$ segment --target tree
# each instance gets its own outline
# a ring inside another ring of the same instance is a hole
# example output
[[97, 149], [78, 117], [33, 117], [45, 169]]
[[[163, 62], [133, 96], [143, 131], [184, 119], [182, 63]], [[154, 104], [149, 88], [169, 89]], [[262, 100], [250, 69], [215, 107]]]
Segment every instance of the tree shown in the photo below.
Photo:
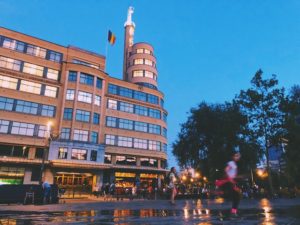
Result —
[[292, 88], [283, 105], [283, 109], [285, 112], [285, 123], [286, 133], [285, 137], [287, 141], [286, 152], [285, 157], [286, 155], [286, 175], [289, 181], [289, 185], [300, 184], [299, 178], [300, 176], [300, 124], [298, 121], [300, 117], [300, 86], [295, 84]]
[[241, 111], [247, 116], [248, 120], [247, 126], [250, 133], [249, 134], [252, 140], [256, 140], [257, 144], [259, 147], [258, 152], [262, 159], [266, 159], [266, 166], [267, 166], [269, 186], [271, 194], [273, 194], [272, 176], [271, 175], [269, 160], [269, 148], [272, 144], [277, 145], [283, 132], [283, 114], [279, 107], [284, 97], [284, 89], [277, 88], [278, 82], [274, 74], [271, 79], [262, 79], [263, 70], [258, 70], [252, 79], [251, 82], [252, 87], [246, 90], [242, 90], [235, 100], [240, 106]]
[[243, 151], [247, 156], [247, 152], [250, 152], [248, 160], [245, 160], [245, 165], [254, 164], [256, 161], [255, 156], [251, 155], [254, 149], [249, 150], [249, 146], [247, 146], [243, 137], [244, 129], [247, 121], [245, 117], [241, 114], [237, 105], [231, 103], [219, 104], [208, 104], [202, 101], [197, 108], [192, 108], [189, 116], [186, 122], [181, 125], [181, 130], [176, 141], [173, 144], [173, 153], [177, 159], [181, 167], [190, 166], [194, 168], [200, 169], [203, 175], [209, 177], [210, 179], [214, 179], [220, 176], [224, 169], [225, 163], [229, 160], [232, 153], [237, 150]]

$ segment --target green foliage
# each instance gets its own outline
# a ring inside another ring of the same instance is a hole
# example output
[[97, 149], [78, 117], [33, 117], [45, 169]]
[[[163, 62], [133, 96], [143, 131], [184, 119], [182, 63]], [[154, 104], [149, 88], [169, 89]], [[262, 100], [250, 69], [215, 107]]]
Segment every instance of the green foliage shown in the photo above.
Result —
[[300, 85], [295, 86], [291, 90], [289, 94], [282, 105], [282, 107], [285, 112], [285, 123], [286, 133], [285, 138], [287, 141], [286, 152], [285, 157], [286, 155], [286, 175], [289, 179], [290, 186], [294, 184], [300, 185], [300, 179], [299, 181], [300, 173], [300, 125], [297, 120], [300, 115]]
[[226, 163], [230, 158], [234, 151], [239, 150], [250, 157], [245, 161], [245, 165], [256, 164], [255, 154], [249, 153], [249, 148], [253, 152], [251, 148], [245, 144], [242, 134], [246, 132], [243, 129], [247, 121], [245, 116], [241, 114], [237, 105], [229, 103], [211, 105], [203, 102], [196, 108], [191, 109], [187, 122], [181, 125], [181, 130], [176, 141], [173, 144], [173, 153], [176, 157], [181, 167], [191, 166], [191, 167], [200, 169], [203, 175], [213, 179], [221, 177]]

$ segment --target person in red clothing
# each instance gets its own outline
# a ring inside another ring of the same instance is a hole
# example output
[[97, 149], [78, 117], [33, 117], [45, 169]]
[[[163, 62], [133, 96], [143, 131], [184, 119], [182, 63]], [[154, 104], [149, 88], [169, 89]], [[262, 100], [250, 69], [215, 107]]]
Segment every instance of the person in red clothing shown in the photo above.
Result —
[[234, 153], [231, 161], [228, 162], [226, 167], [225, 168], [225, 178], [221, 180], [217, 180], [216, 182], [216, 186], [221, 187], [221, 189], [225, 191], [224, 192], [225, 196], [229, 198], [232, 202], [231, 214], [235, 216], [237, 215], [238, 206], [240, 201], [240, 191], [236, 184], [236, 180], [238, 172], [237, 162], [239, 161], [241, 157], [240, 153]]

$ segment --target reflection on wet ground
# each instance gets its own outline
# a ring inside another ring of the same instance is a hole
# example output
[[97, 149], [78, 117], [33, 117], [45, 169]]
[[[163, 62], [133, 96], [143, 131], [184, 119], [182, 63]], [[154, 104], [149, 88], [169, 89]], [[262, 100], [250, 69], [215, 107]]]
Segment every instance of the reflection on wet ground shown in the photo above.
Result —
[[214, 209], [212, 210], [202, 207], [201, 203], [197, 202], [197, 204], [193, 206], [187, 203], [182, 209], [169, 207], [166, 209], [128, 209], [100, 210], [52, 212], [20, 212], [4, 211], [0, 212], [0, 224], [7, 225], [15, 224], [19, 225], [44, 224], [111, 224], [128, 225], [173, 224], [195, 224], [199, 225], [236, 224], [250, 225], [254, 224], [267, 225], [295, 225], [300, 224], [300, 206], [284, 208], [273, 209], [269, 201], [263, 198], [260, 203], [260, 207], [256, 209], [241, 209], [239, 217], [235, 218], [230, 217], [228, 211], [221, 209]]

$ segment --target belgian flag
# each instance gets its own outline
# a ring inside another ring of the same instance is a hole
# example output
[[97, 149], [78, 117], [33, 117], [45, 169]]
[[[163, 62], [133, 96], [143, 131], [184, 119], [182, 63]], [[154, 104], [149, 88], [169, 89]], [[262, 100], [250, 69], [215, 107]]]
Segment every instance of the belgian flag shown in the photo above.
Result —
[[111, 45], [115, 45], [114, 44], [116, 40], [116, 36], [109, 30], [108, 33], [108, 41]]

